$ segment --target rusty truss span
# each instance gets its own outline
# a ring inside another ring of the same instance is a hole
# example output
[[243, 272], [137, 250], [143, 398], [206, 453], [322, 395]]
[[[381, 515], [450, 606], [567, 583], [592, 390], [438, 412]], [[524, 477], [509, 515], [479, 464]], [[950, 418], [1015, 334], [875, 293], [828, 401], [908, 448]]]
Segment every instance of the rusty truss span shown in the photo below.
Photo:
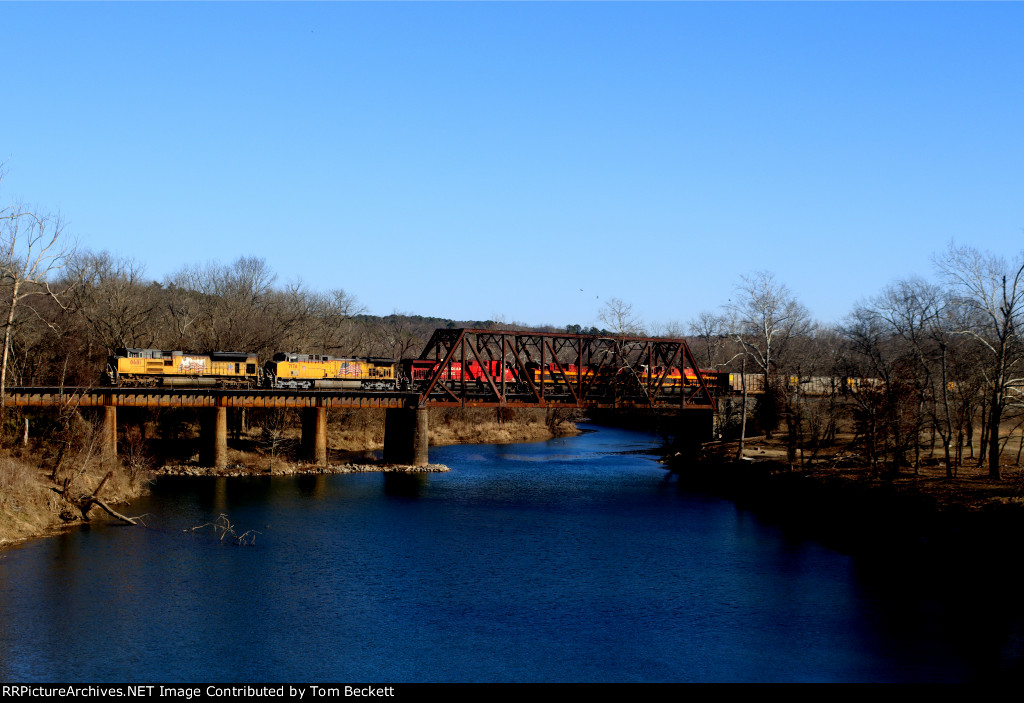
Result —
[[713, 409], [714, 400], [710, 383], [701, 373], [686, 342], [680, 339], [599, 336], [476, 329], [436, 329], [413, 368], [413, 381], [420, 394], [420, 406], [615, 408]]

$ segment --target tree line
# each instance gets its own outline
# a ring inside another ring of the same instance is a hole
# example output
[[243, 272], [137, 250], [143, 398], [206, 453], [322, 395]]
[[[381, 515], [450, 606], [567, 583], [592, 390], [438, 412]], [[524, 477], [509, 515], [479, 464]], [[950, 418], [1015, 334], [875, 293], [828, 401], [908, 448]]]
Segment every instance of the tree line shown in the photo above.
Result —
[[[827, 325], [812, 320], [806, 307], [769, 271], [742, 277], [729, 304], [717, 311], [704, 312], [689, 323], [692, 345], [702, 365], [723, 369], [755, 371], [765, 392], [753, 402], [752, 422], [759, 433], [782, 432], [788, 446], [790, 464], [812, 461], [824, 446], [836, 440], [837, 429], [844, 423], [852, 429], [854, 444], [863, 449], [873, 471], [919, 470], [925, 454], [940, 448], [947, 476], [953, 478], [968, 460], [987, 467], [990, 478], [1001, 478], [1000, 461], [1006, 461], [1009, 440], [1024, 425], [1024, 347], [1019, 332], [1024, 321], [1024, 252], [1011, 260], [966, 246], [952, 245], [934, 257], [935, 280], [914, 277], [896, 281], [874, 296], [859, 303], [840, 323]], [[736, 412], [725, 412], [720, 422], [725, 432], [738, 433]], [[1014, 463], [1019, 465], [1024, 441], [1018, 441]]]
[[[232, 350], [251, 352], [268, 359], [276, 351], [306, 351], [343, 356], [408, 357], [419, 353], [436, 327], [457, 324], [449, 320], [396, 313], [385, 316], [370, 316], [354, 296], [341, 289], [319, 293], [297, 282], [278, 286], [276, 275], [264, 259], [244, 256], [229, 264], [212, 263], [185, 267], [159, 282], [146, 278], [142, 265], [132, 259], [80, 249], [68, 253], [44, 284], [22, 284], [41, 294], [33, 302], [10, 305], [13, 299], [9, 280], [0, 284], [0, 292], [11, 316], [5, 328], [9, 334], [8, 385], [89, 385], [97, 383], [109, 357], [117, 348], [150, 348], [195, 351]], [[493, 321], [473, 321], [465, 324], [495, 326]]]

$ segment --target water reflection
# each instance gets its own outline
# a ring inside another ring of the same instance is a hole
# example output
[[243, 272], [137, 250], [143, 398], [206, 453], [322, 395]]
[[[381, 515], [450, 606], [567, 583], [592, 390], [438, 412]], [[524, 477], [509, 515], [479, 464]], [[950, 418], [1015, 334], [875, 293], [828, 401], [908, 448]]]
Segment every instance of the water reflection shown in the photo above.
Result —
[[320, 498], [325, 495], [327, 487], [327, 476], [323, 474], [313, 474], [311, 475], [300, 475], [295, 477], [295, 484], [300, 495], [307, 498]]
[[383, 474], [383, 487], [385, 495], [393, 497], [417, 498], [424, 494], [429, 479], [427, 473], [405, 473], [395, 472]]
[[227, 477], [218, 477], [213, 479], [214, 483], [213, 500], [213, 508], [220, 513], [227, 512]]
[[[974, 569], [959, 579], [915, 565], [854, 559], [772, 525], [725, 501], [681, 491], [650, 457], [631, 453], [657, 441], [636, 433], [604, 431], [550, 444], [436, 448], [432, 456], [453, 468], [443, 474], [362, 474], [236, 479], [162, 478], [151, 496], [131, 509], [154, 515], [150, 529], [96, 526], [8, 551], [0, 560], [0, 673], [5, 681], [119, 681], [130, 680], [200, 681], [353, 680], [414, 681], [951, 681], [1020, 676], [1022, 630], [1017, 612], [984, 595], [992, 583]], [[225, 513], [238, 530], [260, 531], [253, 547], [229, 547], [212, 534], [185, 531]]]

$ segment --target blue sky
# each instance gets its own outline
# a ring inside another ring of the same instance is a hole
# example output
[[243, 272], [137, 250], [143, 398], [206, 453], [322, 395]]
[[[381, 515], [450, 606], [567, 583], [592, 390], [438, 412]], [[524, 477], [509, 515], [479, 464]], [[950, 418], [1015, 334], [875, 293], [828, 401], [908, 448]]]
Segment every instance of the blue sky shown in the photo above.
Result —
[[377, 315], [396, 311], [461, 319], [503, 318], [535, 324], [595, 324], [601, 304], [613, 296], [631, 303], [649, 325], [687, 320], [727, 302], [741, 274], [769, 269], [822, 321], [836, 321], [896, 278], [931, 274], [930, 257], [953, 240], [1014, 257], [1024, 246], [1024, 3], [10, 3], [4, 2], [0, 157], [7, 165], [0, 201], [22, 200], [63, 215], [81, 245], [137, 259], [156, 280], [188, 264], [264, 256], [283, 282], [300, 278], [313, 290], [346, 289]]

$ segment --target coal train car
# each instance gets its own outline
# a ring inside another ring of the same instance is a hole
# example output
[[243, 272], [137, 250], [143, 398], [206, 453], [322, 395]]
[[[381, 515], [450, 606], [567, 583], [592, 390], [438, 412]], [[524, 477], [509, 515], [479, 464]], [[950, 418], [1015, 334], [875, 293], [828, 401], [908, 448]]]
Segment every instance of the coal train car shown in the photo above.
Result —
[[108, 360], [104, 381], [111, 386], [190, 386], [214, 386], [230, 388], [250, 388], [259, 386], [261, 377], [256, 355], [242, 352], [219, 351], [202, 354], [137, 348], [119, 348]]

